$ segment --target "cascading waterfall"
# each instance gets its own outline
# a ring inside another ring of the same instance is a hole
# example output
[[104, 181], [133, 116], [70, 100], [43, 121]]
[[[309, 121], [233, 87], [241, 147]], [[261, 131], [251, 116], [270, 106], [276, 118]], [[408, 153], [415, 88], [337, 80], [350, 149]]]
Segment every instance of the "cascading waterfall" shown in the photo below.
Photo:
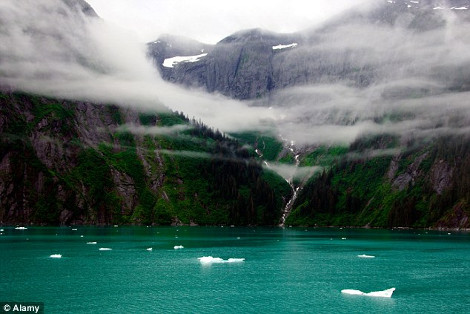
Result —
[[[300, 186], [296, 187], [294, 183], [294, 175], [288, 179], [286, 179], [287, 182], [290, 186], [292, 190], [292, 196], [284, 208], [280, 221], [279, 226], [283, 227], [285, 226], [285, 222], [290, 213], [297, 198], [299, 190], [300, 190]], [[298, 167], [300, 163], [299, 155], [295, 150], [295, 144], [292, 140], [289, 145], [288, 148], [294, 155], [295, 161], [295, 166]]]
[[[286, 204], [282, 212], [281, 218], [278, 226], [285, 227], [285, 222], [291, 211], [296, 200], [298, 196], [299, 191], [301, 190], [302, 186], [298, 186], [296, 187], [294, 183], [294, 179], [295, 173], [293, 173], [291, 177], [287, 178], [286, 180], [292, 190], [292, 195]], [[286, 144], [287, 149], [291, 151], [294, 156], [295, 160], [295, 168], [299, 167], [300, 163], [300, 154], [296, 150], [294, 141], [288, 141], [280, 136], [280, 137]], [[255, 149], [256, 154], [262, 159], [263, 155], [259, 149]], [[267, 168], [271, 168], [271, 166], [268, 162], [264, 160], [263, 162]]]

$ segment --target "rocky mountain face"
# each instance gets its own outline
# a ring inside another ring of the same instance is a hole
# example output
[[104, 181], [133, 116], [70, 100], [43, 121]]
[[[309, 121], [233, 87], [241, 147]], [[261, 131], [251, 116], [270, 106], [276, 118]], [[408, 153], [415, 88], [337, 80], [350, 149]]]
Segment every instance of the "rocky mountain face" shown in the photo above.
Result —
[[[319, 28], [291, 34], [277, 34], [258, 29], [242, 31], [229, 36], [212, 46], [190, 41], [185, 42], [168, 36], [148, 44], [149, 56], [153, 59], [163, 78], [169, 81], [186, 86], [201, 87], [210, 92], [217, 92], [227, 96], [243, 100], [259, 98], [269, 95], [272, 91], [300, 85], [345, 82], [361, 87], [375, 83], [387, 73], [394, 73], [396, 69], [407, 66], [408, 60], [397, 60], [391, 51], [404, 40], [414, 40], [391, 36], [386, 32], [373, 32], [370, 38], [364, 38], [372, 29], [401, 28], [409, 33], [424, 32], [444, 27], [451, 13], [466, 21], [470, 20], [470, 2], [466, 0], [432, 1], [379, 0], [372, 3], [367, 10], [359, 8], [343, 15], [327, 23]], [[164, 64], [165, 59], [177, 56], [192, 56], [205, 54], [194, 62], [181, 61], [170, 67]], [[368, 44], [360, 44], [369, 40]]]
[[289, 187], [281, 178], [264, 172], [248, 153], [235, 142], [196, 122], [191, 123], [182, 115], [170, 112], [148, 113], [115, 106], [63, 100], [28, 94], [3, 91], [0, 95], [0, 218], [0, 224], [98, 224], [102, 225], [115, 224], [251, 224], [274, 225], [278, 222], [284, 201], [282, 196], [289, 196]]
[[[378, 0], [372, 7], [350, 12], [318, 28], [295, 34], [276, 34], [257, 29], [237, 32], [213, 46], [167, 35], [148, 45], [150, 54], [165, 80], [244, 100], [259, 100], [255, 104], [295, 109], [293, 124], [299, 128], [325, 124], [340, 128], [352, 126], [372, 126], [373, 132], [362, 132], [349, 144], [315, 144], [298, 147], [275, 135], [248, 132], [227, 136], [181, 114], [165, 111], [141, 112], [131, 108], [60, 99], [18, 92], [2, 86], [0, 99], [0, 224], [200, 224], [277, 225], [288, 206], [290, 214], [285, 222], [292, 225], [337, 225], [383, 227], [425, 227], [470, 228], [470, 152], [466, 95], [470, 88], [470, 78], [465, 41], [460, 45], [452, 45], [457, 35], [465, 38], [467, 32], [461, 29], [468, 19], [469, 1], [445, 1]], [[286, 181], [269, 169], [269, 163], [323, 169], [309, 178]], [[63, 42], [68, 37], [72, 48], [77, 37], [85, 44], [88, 38], [81, 33], [63, 38], [61, 28], [48, 35], [43, 28], [32, 27], [32, 32]], [[101, 73], [99, 63], [89, 63], [89, 53], [80, 49], [65, 57]], [[91, 7], [83, 1], [64, 1], [76, 15], [96, 16]], [[352, 102], [341, 103], [342, 97], [331, 98], [332, 91], [353, 99], [367, 99], [379, 109], [365, 106], [351, 110]], [[40, 70], [33, 73], [37, 80], [45, 70], [43, 59], [36, 58]], [[9, 66], [8, 77], [17, 77], [18, 69]], [[9, 60], [13, 63], [19, 56], [12, 54]]]
[[[286, 223], [297, 225], [325, 225], [398, 227], [429, 227], [465, 229], [470, 227], [470, 213], [468, 202], [470, 195], [469, 167], [470, 161], [470, 139], [467, 135], [445, 136], [432, 143], [421, 144], [411, 147], [403, 153], [386, 156], [367, 156], [363, 150], [376, 146], [375, 142], [393, 146], [393, 138], [381, 136], [371, 141], [364, 138], [359, 139], [349, 147], [343, 156], [336, 155], [336, 160], [330, 170], [322, 173], [319, 177], [308, 182], [303, 188]], [[330, 151], [315, 149], [310, 156], [319, 162], [334, 153], [330, 147]], [[354, 155], [362, 158], [350, 158]]]
[[[297, 183], [299, 191], [286, 224], [301, 225], [327, 225], [435, 227], [470, 228], [470, 188], [468, 184], [469, 140], [467, 135], [468, 113], [465, 95], [470, 89], [470, 73], [467, 69], [468, 61], [458, 50], [468, 43], [465, 30], [470, 20], [470, 0], [454, 0], [444, 1], [378, 0], [363, 7], [348, 12], [316, 28], [293, 34], [277, 34], [257, 29], [242, 31], [229, 36], [213, 46], [207, 46], [194, 42], [172, 46], [173, 39], [169, 36], [149, 44], [149, 53], [164, 79], [181, 85], [200, 88], [241, 100], [255, 100], [254, 104], [284, 108], [297, 108], [304, 111], [295, 123], [328, 124], [340, 127], [355, 125], [368, 114], [354, 112], [353, 103], [348, 104], [352, 109], [333, 103], [328, 95], [330, 86], [345, 86], [355, 92], [344, 97], [359, 95], [356, 102], [367, 98], [386, 109], [368, 121], [386, 130], [388, 125], [397, 123], [401, 126], [381, 134], [360, 134], [350, 146], [318, 145], [298, 147], [291, 157], [288, 149], [281, 150], [274, 161], [285, 162], [297, 160], [301, 166], [323, 166], [325, 171], [307, 182]], [[427, 125], [413, 128], [408, 133], [398, 130], [406, 123], [414, 124], [421, 119], [429, 119]], [[438, 109], [448, 106], [455, 106], [455, 113]], [[318, 87], [321, 92], [311, 93], [307, 87]], [[410, 109], [422, 102], [424, 106], [419, 110]], [[444, 126], [450, 132], [440, 132]]]

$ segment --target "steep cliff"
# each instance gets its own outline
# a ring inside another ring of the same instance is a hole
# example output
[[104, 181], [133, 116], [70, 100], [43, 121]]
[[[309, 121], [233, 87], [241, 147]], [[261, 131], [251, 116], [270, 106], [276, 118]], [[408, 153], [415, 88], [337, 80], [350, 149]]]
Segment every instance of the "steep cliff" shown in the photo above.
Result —
[[[463, 79], [468, 79], [468, 73], [456, 73], [455, 69], [441, 69], [438, 64], [420, 66], [419, 61], [421, 56], [403, 53], [404, 47], [402, 43], [408, 40], [409, 48], [416, 51], [423, 48], [416, 35], [444, 29], [453, 20], [470, 21], [470, 2], [465, 0], [431, 1], [379, 0], [369, 5], [368, 9], [360, 8], [349, 11], [319, 27], [292, 34], [278, 34], [259, 29], [241, 31], [231, 35], [212, 46], [202, 44], [188, 41], [183, 46], [180, 39], [167, 36], [148, 44], [149, 53], [164, 79], [186, 86], [201, 87], [210, 92], [217, 92], [227, 96], [243, 100], [260, 98], [269, 95], [273, 91], [295, 86], [311, 84], [333, 84], [340, 83], [360, 87], [365, 87], [395, 78], [398, 73], [409, 72], [408, 77], [419, 77], [428, 75], [429, 71], [449, 88], [461, 87]], [[164, 60], [170, 57], [200, 55], [203, 51], [205, 55], [194, 62], [179, 62], [172, 67], [164, 66]], [[465, 89], [469, 88], [465, 82]]]
[[392, 138], [379, 137], [372, 140], [360, 139], [339, 155], [335, 155], [333, 151], [318, 149], [310, 154], [312, 160], [319, 161], [328, 157], [333, 158], [330, 169], [310, 180], [301, 192], [294, 206], [294, 210], [286, 223], [297, 225], [330, 225], [384, 227], [424, 227], [447, 228], [470, 228], [470, 167], [470, 138], [466, 135], [440, 137], [431, 143], [415, 143], [401, 152], [397, 152], [382, 156], [375, 156], [365, 151], [371, 149], [371, 143], [386, 142], [392, 150], [394, 143]]
[[235, 142], [197, 122], [190, 122], [183, 115], [169, 112], [147, 113], [116, 106], [55, 99], [21, 93], [1, 92], [0, 97], [0, 220], [2, 224], [26, 223], [45, 224], [161, 224], [179, 223], [214, 224], [277, 224], [284, 201], [282, 197], [289, 194], [289, 188], [280, 177], [266, 172]]

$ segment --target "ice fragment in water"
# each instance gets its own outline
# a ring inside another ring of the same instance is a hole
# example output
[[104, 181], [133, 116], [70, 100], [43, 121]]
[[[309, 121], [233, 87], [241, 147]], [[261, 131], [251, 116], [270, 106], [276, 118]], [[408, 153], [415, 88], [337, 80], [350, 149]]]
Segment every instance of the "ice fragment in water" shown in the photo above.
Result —
[[341, 293], [346, 294], [355, 295], [359, 295], [375, 297], [380, 297], [391, 298], [392, 295], [395, 290], [395, 288], [392, 288], [381, 291], [375, 291], [367, 293], [365, 293], [359, 290], [351, 289], [347, 289], [341, 290]]

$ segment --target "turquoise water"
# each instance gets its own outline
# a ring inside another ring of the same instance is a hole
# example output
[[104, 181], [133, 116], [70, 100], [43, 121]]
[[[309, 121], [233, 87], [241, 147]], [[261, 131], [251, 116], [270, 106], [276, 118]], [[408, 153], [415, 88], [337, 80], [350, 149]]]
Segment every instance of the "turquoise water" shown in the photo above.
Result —
[[[24, 230], [0, 227], [0, 290], [0, 301], [45, 302], [45, 313], [121, 313], [125, 312], [148, 313], [401, 313], [470, 313], [470, 237], [469, 233], [395, 230], [260, 228], [185, 227], [126, 227], [104, 228], [95, 227], [31, 228]], [[391, 299], [342, 294], [342, 289], [356, 289], [366, 292], [385, 290], [392, 287], [397, 288]], [[229, 258], [244, 258], [244, 262], [201, 264], [198, 258], [204, 256], [220, 257], [225, 260]], [[50, 258], [51, 254], [61, 254], [63, 258]], [[359, 258], [362, 253], [376, 258]], [[111, 248], [105, 252], [98, 248]], [[184, 248], [173, 249], [181, 244]]]

